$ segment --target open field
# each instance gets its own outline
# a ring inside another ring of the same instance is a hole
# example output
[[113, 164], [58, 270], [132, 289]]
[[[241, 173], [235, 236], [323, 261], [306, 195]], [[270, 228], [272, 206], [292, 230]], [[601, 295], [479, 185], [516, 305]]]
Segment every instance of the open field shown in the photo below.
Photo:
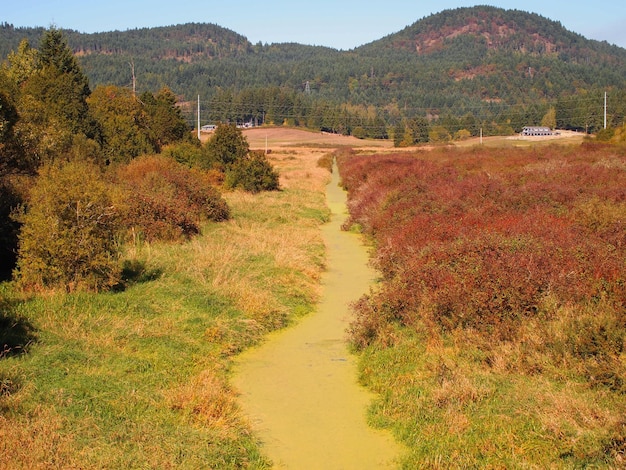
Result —
[[[392, 147], [392, 142], [388, 141], [379, 141], [358, 139], [354, 137], [287, 127], [259, 127], [243, 130], [243, 134], [247, 139], [252, 149], [265, 149], [267, 144], [267, 148], [272, 149], [279, 147], [313, 148], [317, 147], [333, 149], [340, 147], [365, 148], [376, 148], [378, 149]], [[201, 133], [201, 140], [204, 141], [210, 139], [211, 133]]]
[[[584, 141], [585, 135], [581, 133], [570, 131], [557, 131], [560, 133], [550, 136], [524, 136], [520, 135], [506, 136], [492, 136], [482, 138], [482, 144], [486, 147], [496, 147], [500, 148], [507, 147], [533, 147], [549, 145], [578, 145]], [[463, 147], [481, 145], [481, 139], [475, 137], [463, 141], [455, 142], [455, 146]]]
[[[355, 149], [360, 153], [365, 152], [373, 152], [382, 153], [403, 151], [408, 149], [394, 149], [392, 140], [379, 141], [359, 139], [354, 137], [283, 127], [269, 127], [244, 130], [244, 134], [253, 149], [265, 149], [267, 143], [267, 148], [271, 150], [282, 147], [309, 148], [343, 148], [347, 147]], [[550, 145], [578, 145], [584, 141], [586, 135], [571, 131], [559, 131], [558, 135], [537, 137], [516, 135], [510, 136], [492, 136], [482, 138], [482, 144], [486, 147], [524, 147]], [[474, 137], [466, 140], [451, 142], [451, 145], [459, 147], [469, 147], [481, 145], [481, 138]], [[421, 145], [413, 148], [428, 150], [435, 147], [431, 145]], [[211, 134], [202, 134], [202, 140], [208, 139]]]
[[[311, 313], [319, 298], [320, 280], [327, 260], [320, 227], [330, 217], [323, 191], [330, 175], [317, 162], [339, 148], [355, 148], [354, 155], [391, 155], [407, 149], [394, 149], [390, 141], [376, 142], [285, 128], [259, 128], [244, 131], [252, 149], [271, 149], [268, 157], [280, 173], [282, 191], [252, 195], [234, 191], [225, 195], [234, 216], [229, 222], [205, 224], [201, 235], [183, 244], [141, 243], [127, 247], [125, 256], [136, 280], [121, 292], [102, 294], [52, 294], [28, 298], [14, 291], [10, 284], [0, 285], [0, 323], [13, 329], [15, 350], [0, 353], [0, 468], [173, 468], [266, 469], [272, 466], [240, 408], [229, 380], [233, 358], [272, 331]], [[358, 356], [361, 381], [380, 396], [370, 410], [370, 422], [393, 430], [395, 438], [412, 449], [403, 468], [487, 467], [492, 468], [617, 468], [624, 463], [626, 426], [623, 393], [624, 347], [623, 322], [613, 320], [608, 297], [599, 296], [581, 310], [546, 295], [538, 307], [550, 320], [547, 329], [534, 320], [519, 330], [523, 341], [492, 343], [477, 329], [439, 333], [434, 323], [420, 324], [414, 311], [392, 313], [390, 322], [363, 325], [376, 330], [375, 339]], [[484, 147], [547, 146], [551, 153], [518, 154], [510, 160], [494, 151], [487, 159], [496, 165], [481, 173], [484, 157], [478, 150], [468, 150], [466, 167], [452, 179], [467, 186], [440, 185], [436, 204], [485, 201], [490, 190], [500, 190], [523, 205], [539, 199], [500, 185], [504, 178], [537, 189], [529, 175], [538, 176], [556, 201], [542, 220], [556, 220], [569, 214], [560, 198], [566, 198], [567, 185], [551, 184], [565, 169], [585, 163], [584, 151], [574, 146], [568, 156], [554, 156], [553, 141], [487, 137]], [[619, 240], [623, 202], [591, 197], [577, 202], [573, 214], [590, 229], [596, 227]], [[606, 150], [606, 155], [597, 154], [593, 168], [610, 179], [625, 169], [623, 151]], [[518, 253], [541, 244], [528, 237], [511, 238], [492, 248]], [[473, 274], [471, 263], [480, 251], [459, 243], [456, 249], [469, 248], [450, 265]], [[428, 151], [429, 165], [448, 164], [460, 156]], [[454, 219], [443, 217], [435, 227], [403, 234], [417, 239]], [[528, 268], [548, 264], [539, 254], [526, 258]], [[558, 143], [577, 143], [580, 136], [563, 136]], [[408, 149], [412, 159], [431, 147]], [[571, 262], [583, 261], [588, 253], [579, 250]], [[473, 224], [489, 219], [471, 211]], [[524, 179], [512, 173], [524, 161]], [[509, 227], [518, 218], [503, 219], [498, 227]], [[614, 348], [609, 353], [597, 351], [600, 343]], [[466, 306], [483, 300], [479, 293]], [[594, 383], [587, 382], [584, 374], [594, 374]], [[555, 230], [565, 226], [560, 222], [548, 227]], [[493, 305], [503, 300], [495, 295]], [[412, 247], [404, 254], [421, 250]]]

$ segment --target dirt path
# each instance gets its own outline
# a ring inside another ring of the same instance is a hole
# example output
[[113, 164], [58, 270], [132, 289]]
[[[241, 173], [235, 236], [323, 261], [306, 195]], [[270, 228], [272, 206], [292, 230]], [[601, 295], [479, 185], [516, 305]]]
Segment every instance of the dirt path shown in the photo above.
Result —
[[270, 336], [266, 343], [243, 354], [237, 364], [233, 384], [241, 394], [240, 402], [263, 442], [266, 453], [274, 462], [276, 468], [295, 469], [377, 469], [392, 468], [394, 459], [398, 453], [398, 447], [387, 433], [369, 428], [366, 423], [366, 409], [372, 397], [356, 382], [357, 372], [354, 358], [348, 353], [345, 341], [349, 303], [367, 291], [374, 274], [367, 266], [367, 252], [356, 235], [340, 231], [340, 227], [345, 219], [345, 194], [338, 186], [338, 178], [336, 168], [331, 182], [327, 188], [327, 199], [333, 215], [330, 223], [323, 227], [328, 252], [327, 269], [323, 279], [323, 292], [318, 311], [294, 327]]

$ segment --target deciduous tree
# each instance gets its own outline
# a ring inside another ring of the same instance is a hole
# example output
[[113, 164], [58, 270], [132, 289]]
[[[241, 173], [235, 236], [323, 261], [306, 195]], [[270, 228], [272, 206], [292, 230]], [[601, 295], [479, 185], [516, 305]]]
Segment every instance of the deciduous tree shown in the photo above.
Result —
[[19, 237], [19, 248], [16, 278], [23, 288], [36, 290], [52, 288], [60, 288], [68, 291], [81, 290], [97, 291], [110, 288], [120, 282], [120, 268], [118, 264], [115, 236], [117, 228], [117, 213], [112, 200], [110, 187], [103, 179], [98, 167], [89, 163], [76, 161], [67, 163], [46, 165], [41, 170], [37, 181], [30, 194], [27, 211], [22, 218], [23, 227]]
[[89, 98], [88, 103], [92, 114], [97, 121], [102, 131], [103, 141], [103, 155], [110, 162], [127, 162], [140, 155], [157, 151], [151, 141], [149, 127], [149, 118], [142, 104], [133, 96], [131, 91], [125, 88], [110, 85], [97, 87]]
[[205, 148], [209, 162], [213, 162], [225, 169], [240, 160], [246, 157], [249, 151], [249, 145], [241, 130], [237, 128], [234, 124], [219, 124], [213, 135], [206, 145]]

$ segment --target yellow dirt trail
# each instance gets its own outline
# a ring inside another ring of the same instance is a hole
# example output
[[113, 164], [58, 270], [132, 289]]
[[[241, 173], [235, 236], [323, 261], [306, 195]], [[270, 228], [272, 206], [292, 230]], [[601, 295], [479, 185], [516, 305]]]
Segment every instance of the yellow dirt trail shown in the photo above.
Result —
[[347, 350], [345, 330], [348, 324], [349, 304], [367, 292], [375, 274], [367, 265], [368, 254], [358, 235], [342, 232], [340, 228], [346, 217], [346, 196], [339, 186], [336, 167], [327, 190], [327, 200], [332, 213], [331, 222], [322, 227], [327, 248], [327, 270], [324, 275], [322, 297], [317, 311], [291, 328], [272, 334], [265, 343], [242, 354], [237, 362], [233, 384], [240, 394], [240, 403], [263, 443], [264, 450], [278, 469], [316, 470], [351, 469], [361, 470], [394, 468], [394, 459], [399, 455], [399, 448], [388, 433], [367, 427], [365, 410], [373, 397], [357, 381], [356, 361]]

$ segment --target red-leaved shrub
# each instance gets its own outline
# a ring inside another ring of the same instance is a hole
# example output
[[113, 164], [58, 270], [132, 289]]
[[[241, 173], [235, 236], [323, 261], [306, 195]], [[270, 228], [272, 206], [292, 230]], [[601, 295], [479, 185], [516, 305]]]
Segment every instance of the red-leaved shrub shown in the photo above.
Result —
[[201, 171], [183, 166], [172, 159], [156, 156], [137, 158], [127, 165], [120, 167], [117, 173], [118, 180], [125, 189], [125, 197], [123, 216], [124, 224], [130, 229], [141, 232], [147, 240], [172, 240], [193, 235], [199, 232], [202, 220], [221, 221], [229, 218], [229, 208], [217, 189], [210, 185], [211, 177]]
[[409, 326], [426, 323], [442, 331], [470, 328], [495, 339], [513, 340], [524, 319], [548, 314], [540, 309], [547, 295], [562, 305], [581, 305], [601, 299], [610, 303], [623, 324], [622, 335], [626, 326], [626, 225], [626, 158], [606, 148], [584, 151], [549, 147], [543, 150], [461, 150], [379, 156], [342, 155], [338, 159], [343, 183], [349, 194], [350, 224], [357, 224], [374, 239], [376, 250], [375, 263], [384, 280], [379, 291], [371, 296], [369, 306], [361, 300], [353, 328], [358, 344], [366, 343], [376, 336], [373, 325], [381, 329], [381, 319]]

